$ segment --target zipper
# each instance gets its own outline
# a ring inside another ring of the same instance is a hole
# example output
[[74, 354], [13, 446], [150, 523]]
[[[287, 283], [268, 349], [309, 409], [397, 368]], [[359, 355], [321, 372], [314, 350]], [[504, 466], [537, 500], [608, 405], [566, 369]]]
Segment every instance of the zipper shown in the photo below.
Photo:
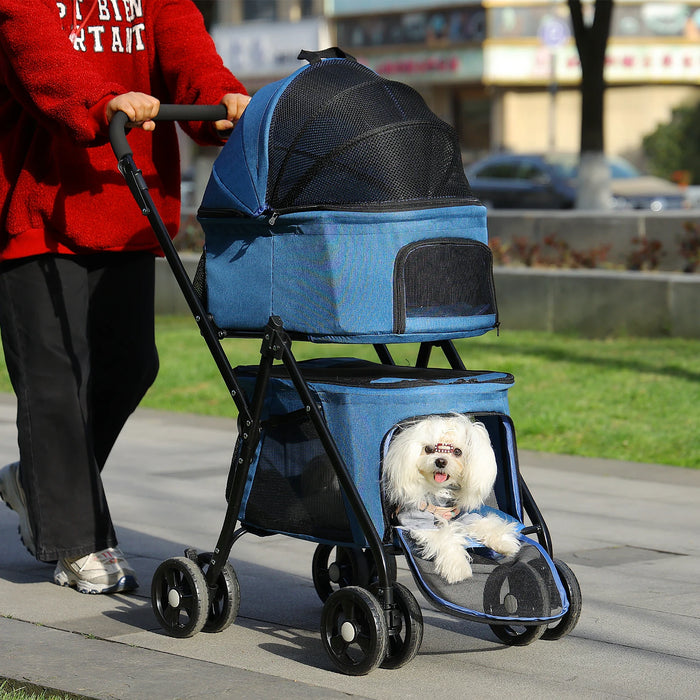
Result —
[[375, 213], [424, 210], [462, 206], [476, 206], [481, 205], [481, 201], [475, 197], [465, 197], [457, 201], [441, 199], [427, 200], [420, 200], [409, 204], [405, 202], [391, 202], [381, 206], [364, 206], [352, 205], [342, 206], [314, 205], [294, 207], [284, 207], [276, 208], [268, 207], [260, 210], [251, 215], [233, 209], [200, 207], [197, 215], [206, 218], [227, 218], [231, 217], [253, 219], [263, 216], [267, 216], [269, 225], [274, 226], [279, 216], [283, 214], [312, 211], [326, 211]]

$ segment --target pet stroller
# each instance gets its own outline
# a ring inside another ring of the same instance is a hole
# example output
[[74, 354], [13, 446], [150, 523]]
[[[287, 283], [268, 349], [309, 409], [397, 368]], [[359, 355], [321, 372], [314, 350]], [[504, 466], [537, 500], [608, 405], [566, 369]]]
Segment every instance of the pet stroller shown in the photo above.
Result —
[[[215, 163], [198, 215], [205, 233], [205, 250], [192, 283], [148, 194], [124, 135], [125, 118], [112, 121], [112, 143], [122, 172], [154, 230], [238, 410], [238, 435], [226, 490], [227, 510], [218, 540], [210, 554], [190, 550], [159, 565], [152, 580], [152, 607], [161, 626], [173, 637], [188, 637], [202, 630], [221, 631], [235, 621], [240, 601], [239, 585], [229, 555], [239, 536], [282, 534], [317, 542], [311, 566], [315, 589], [323, 602], [320, 637], [332, 663], [351, 676], [403, 665], [417, 654], [423, 635], [422, 611], [410, 589], [397, 581], [396, 555], [404, 553], [417, 587], [433, 605], [456, 616], [489, 624], [499, 639], [510, 645], [524, 645], [542, 636], [556, 639], [573, 629], [581, 608], [580, 588], [570, 568], [554, 558], [548, 529], [518, 469], [515, 433], [508, 411], [507, 393], [514, 379], [507, 373], [466, 369], [452, 340], [482, 334], [498, 326], [491, 257], [487, 244], [486, 211], [470, 192], [453, 130], [436, 117], [411, 87], [383, 79], [336, 48], [321, 53], [301, 52], [308, 65], [256, 93]], [[476, 417], [487, 427], [499, 466], [490, 505], [521, 522], [519, 555], [507, 559], [476, 543], [471, 548], [474, 576], [461, 585], [445, 584], [394, 520], [380, 490], [382, 454], [401, 425], [422, 415], [458, 412]], [[339, 358], [296, 361], [291, 344], [298, 342], [372, 344], [378, 361]], [[232, 368], [222, 348], [223, 339], [260, 337], [260, 361], [254, 365]], [[219, 108], [162, 106], [159, 119], [221, 119]], [[398, 367], [388, 346], [397, 343], [418, 343], [415, 365]], [[433, 350], [441, 352], [450, 369], [430, 367]]]

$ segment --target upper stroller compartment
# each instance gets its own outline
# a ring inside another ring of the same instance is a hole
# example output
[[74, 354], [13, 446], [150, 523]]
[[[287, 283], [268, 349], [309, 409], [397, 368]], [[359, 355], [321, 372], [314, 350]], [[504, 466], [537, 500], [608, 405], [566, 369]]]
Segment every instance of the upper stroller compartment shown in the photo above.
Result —
[[384, 79], [351, 58], [318, 58], [286, 78], [257, 91], [216, 162], [198, 214], [205, 232], [206, 303], [218, 326], [236, 331], [262, 330], [270, 315], [280, 315], [288, 331], [316, 340], [340, 342], [384, 342], [455, 337], [482, 333], [496, 326], [496, 310], [484, 209], [470, 192], [454, 130], [434, 114], [416, 91], [404, 84]]
[[368, 211], [475, 203], [464, 173], [455, 131], [429, 109], [418, 93], [405, 84], [381, 78], [369, 68], [349, 59], [324, 59], [308, 65], [286, 79], [268, 85], [255, 95], [227, 147], [229, 154], [215, 163], [212, 184], [208, 189], [201, 208], [232, 210], [251, 216], [309, 209], [346, 208]]

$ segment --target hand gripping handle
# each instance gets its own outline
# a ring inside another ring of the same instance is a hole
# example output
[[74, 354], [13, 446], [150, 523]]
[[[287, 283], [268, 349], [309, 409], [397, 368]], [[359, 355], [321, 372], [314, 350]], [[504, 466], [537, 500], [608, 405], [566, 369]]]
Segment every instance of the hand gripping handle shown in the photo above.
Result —
[[[216, 121], [227, 118], [227, 111], [225, 105], [177, 105], [161, 104], [157, 115], [152, 119], [156, 121]], [[118, 161], [121, 161], [124, 156], [133, 155], [126, 136], [126, 125], [130, 118], [123, 112], [117, 112], [113, 117], [110, 123], [109, 135], [112, 148]]]

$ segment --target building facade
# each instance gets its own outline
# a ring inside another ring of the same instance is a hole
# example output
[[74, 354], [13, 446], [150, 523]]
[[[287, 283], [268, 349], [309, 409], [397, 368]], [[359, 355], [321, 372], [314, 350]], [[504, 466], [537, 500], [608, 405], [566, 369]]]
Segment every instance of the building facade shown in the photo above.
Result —
[[[382, 75], [414, 86], [437, 114], [456, 127], [467, 160], [497, 149], [578, 151], [580, 135], [580, 66], [565, 0], [327, 0], [206, 0], [199, 2], [210, 22], [215, 40], [228, 63], [251, 90], [291, 72], [299, 65], [296, 56], [300, 48], [315, 49], [337, 44]], [[606, 70], [605, 127], [606, 151], [624, 155], [641, 164], [641, 139], [660, 123], [668, 120], [675, 106], [700, 99], [700, 2], [614, 0]], [[590, 16], [594, 2], [583, 3]]]

